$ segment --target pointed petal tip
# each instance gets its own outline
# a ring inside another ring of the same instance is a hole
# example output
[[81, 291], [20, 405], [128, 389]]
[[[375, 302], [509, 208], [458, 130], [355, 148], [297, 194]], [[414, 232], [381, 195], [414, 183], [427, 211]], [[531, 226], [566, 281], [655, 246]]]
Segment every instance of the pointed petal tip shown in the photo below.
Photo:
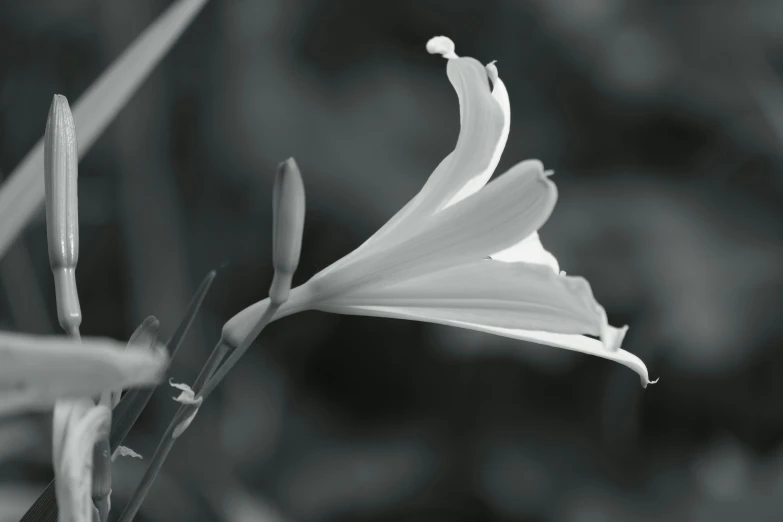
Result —
[[280, 168], [286, 167], [296, 169], [298, 170], [298, 165], [294, 157], [289, 157], [289, 158], [280, 163], [278, 166]]
[[519, 164], [519, 168], [524, 169], [530, 171], [535, 171], [543, 180], [548, 176], [550, 171], [545, 170], [542, 161], [535, 159], [529, 159], [521, 161]]
[[606, 338], [604, 339], [607, 344], [606, 344], [610, 351], [615, 351], [619, 350], [626, 335], [630, 326], [626, 325], [619, 328], [615, 328], [607, 325], [608, 330]]
[[426, 47], [427, 51], [431, 54], [440, 54], [445, 58], [449, 59], [458, 58], [458, 57], [455, 53], [455, 44], [451, 39], [445, 36], [437, 36], [432, 38], [427, 42]]
[[[293, 179], [297, 186], [301, 186], [303, 183], [301, 172], [296, 161], [293, 157], [289, 157], [288, 159], [278, 164], [276, 183], [281, 183], [283, 178], [287, 177]], [[300, 189], [304, 190], [303, 185]]]
[[646, 389], [649, 384], [654, 384], [658, 383], [659, 379], [660, 378], [656, 378], [656, 379], [652, 381], [646, 380], [643, 376], [641, 381], [642, 385], [642, 387]]
[[619, 328], [613, 327], [609, 325], [607, 315], [603, 307], [597, 304], [601, 323], [600, 339], [606, 349], [610, 352], [617, 352], [620, 348], [630, 326], [626, 325]]
[[493, 62], [488, 63], [485, 67], [488, 76], [493, 85], [495, 85], [499, 79], [499, 75], [498, 70], [496, 65], [496, 60], [491, 61]]

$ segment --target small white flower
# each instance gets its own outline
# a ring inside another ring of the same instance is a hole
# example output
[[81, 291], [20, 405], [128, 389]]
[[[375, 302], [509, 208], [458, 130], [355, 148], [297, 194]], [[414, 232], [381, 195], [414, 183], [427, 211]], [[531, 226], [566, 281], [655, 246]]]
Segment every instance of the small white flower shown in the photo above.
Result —
[[[537, 232], [549, 217], [557, 198], [557, 189], [539, 160], [522, 161], [488, 184], [499, 160], [509, 134], [510, 114], [509, 96], [493, 62], [485, 67], [475, 59], [457, 57], [451, 40], [438, 36], [428, 43], [427, 50], [447, 57], [447, 74], [459, 98], [461, 128], [456, 147], [437, 167], [420, 192], [365, 243], [291, 292], [289, 301], [278, 310], [275, 319], [309, 308], [336, 313], [400, 318], [455, 326], [586, 353], [619, 362], [639, 373], [643, 387], [650, 383], [645, 365], [638, 357], [619, 348], [627, 328], [609, 327], [604, 309], [596, 302], [586, 279], [564, 275], [555, 257], [542, 246]], [[222, 337], [230, 344], [237, 345], [251, 330], [270, 303], [266, 299], [240, 312], [225, 324]]]

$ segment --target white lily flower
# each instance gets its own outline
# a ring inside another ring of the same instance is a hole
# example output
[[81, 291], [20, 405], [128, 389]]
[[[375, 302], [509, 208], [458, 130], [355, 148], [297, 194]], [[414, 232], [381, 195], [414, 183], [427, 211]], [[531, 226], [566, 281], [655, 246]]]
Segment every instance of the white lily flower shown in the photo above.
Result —
[[[507, 91], [493, 62], [485, 67], [473, 58], [459, 58], [450, 39], [438, 36], [427, 43], [427, 51], [447, 57], [447, 73], [460, 101], [461, 128], [456, 147], [438, 166], [419, 193], [366, 242], [292, 292], [289, 300], [275, 313], [278, 318], [307, 309], [346, 314], [399, 318], [455, 326], [590, 354], [618, 362], [637, 372], [644, 387], [650, 382], [645, 365], [638, 357], [619, 348], [627, 328], [609, 327], [604, 309], [597, 303], [585, 278], [566, 276], [553, 255], [542, 247], [537, 232], [552, 212], [558, 193], [539, 160], [522, 161], [489, 183], [509, 134], [510, 108]], [[222, 334], [227, 343], [237, 345], [251, 330], [269, 304], [268, 299], [246, 308], [226, 323]]]

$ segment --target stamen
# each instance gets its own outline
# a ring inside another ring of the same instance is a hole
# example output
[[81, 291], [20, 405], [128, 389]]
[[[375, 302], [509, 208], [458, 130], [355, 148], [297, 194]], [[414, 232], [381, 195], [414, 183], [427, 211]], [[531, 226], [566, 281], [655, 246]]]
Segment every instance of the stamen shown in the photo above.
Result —
[[451, 39], [445, 36], [437, 36], [432, 38], [427, 42], [426, 47], [427, 51], [431, 54], [440, 54], [445, 58], [450, 59], [459, 58], [455, 53], [455, 44]]

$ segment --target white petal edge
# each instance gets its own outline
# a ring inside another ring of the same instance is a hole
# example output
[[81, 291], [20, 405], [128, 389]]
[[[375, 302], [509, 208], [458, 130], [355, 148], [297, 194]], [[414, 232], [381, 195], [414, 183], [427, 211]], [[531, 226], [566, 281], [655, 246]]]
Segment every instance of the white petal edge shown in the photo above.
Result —
[[604, 310], [596, 301], [589, 283], [584, 278], [559, 275], [547, 266], [530, 263], [508, 263], [484, 259], [421, 274], [403, 280], [388, 282], [383, 280], [359, 286], [352, 290], [315, 304], [316, 309], [339, 313], [346, 307], [378, 306], [411, 309], [438, 309], [444, 318], [499, 327], [549, 331], [559, 333], [601, 335], [605, 329], [606, 317]]
[[489, 180], [496, 169], [506, 145], [510, 130], [511, 115], [510, 114], [510, 103], [507, 90], [503, 82], [499, 79], [497, 68], [493, 62], [486, 67], [490, 80], [493, 85], [492, 96], [497, 102], [503, 114], [503, 125], [501, 134], [489, 164], [486, 169], [468, 181], [442, 208], [446, 208], [474, 194], [484, 187]]
[[526, 341], [596, 356], [619, 363], [634, 371], [639, 375], [642, 386], [646, 388], [648, 384], [658, 382], [649, 380], [648, 370], [642, 360], [635, 355], [618, 347], [628, 327], [618, 329], [612, 327], [612, 339], [615, 349], [607, 349], [603, 341], [580, 335], [548, 333], [549, 332], [494, 327], [440, 318], [436, 310], [428, 310], [414, 313], [404, 308], [380, 307], [356, 307], [353, 314], [420, 321], [468, 329], [514, 339]]
[[494, 260], [511, 263], [514, 262], [521, 262], [537, 264], [548, 266], [556, 273], [560, 273], [560, 268], [557, 259], [548, 251], [542, 245], [538, 232], [534, 232], [520, 242], [506, 249], [489, 256]]

